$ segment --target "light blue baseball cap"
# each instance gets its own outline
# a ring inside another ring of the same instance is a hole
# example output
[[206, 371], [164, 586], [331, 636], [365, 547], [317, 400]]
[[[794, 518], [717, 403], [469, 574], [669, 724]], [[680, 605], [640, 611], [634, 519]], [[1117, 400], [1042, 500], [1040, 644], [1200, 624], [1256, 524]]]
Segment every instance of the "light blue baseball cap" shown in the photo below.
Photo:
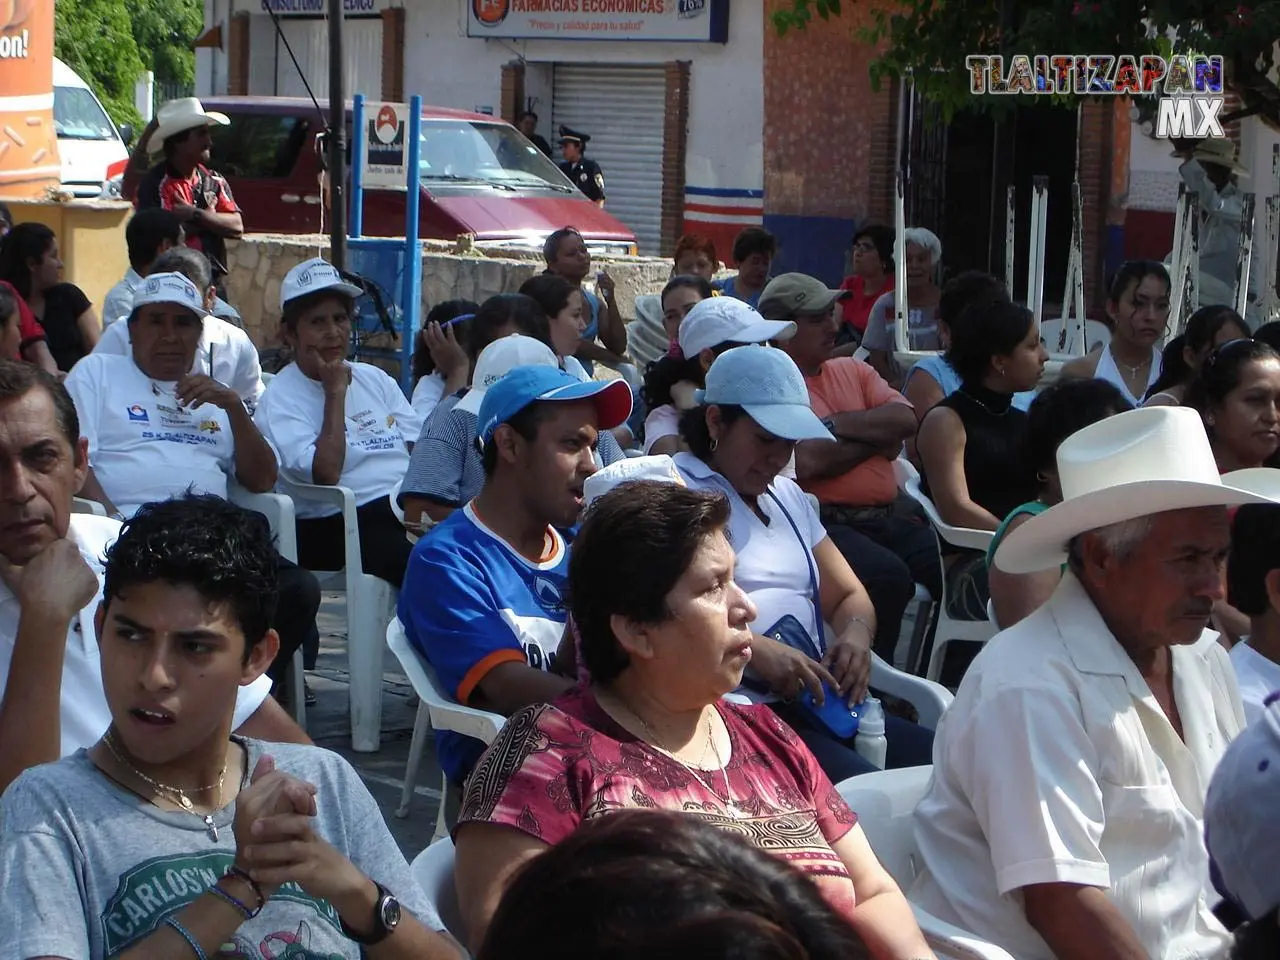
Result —
[[477, 435], [482, 445], [488, 443], [497, 427], [534, 402], [545, 401], [563, 402], [593, 400], [597, 411], [599, 430], [610, 430], [626, 422], [631, 413], [632, 397], [630, 388], [626, 381], [620, 379], [609, 381], [582, 381], [554, 366], [524, 365], [512, 369], [486, 389], [478, 414]]
[[821, 439], [836, 440], [811, 409], [809, 394], [802, 374], [789, 355], [780, 349], [755, 344], [729, 349], [714, 360], [706, 375], [706, 387], [694, 395], [699, 404], [741, 406], [759, 426], [778, 437], [794, 441]]

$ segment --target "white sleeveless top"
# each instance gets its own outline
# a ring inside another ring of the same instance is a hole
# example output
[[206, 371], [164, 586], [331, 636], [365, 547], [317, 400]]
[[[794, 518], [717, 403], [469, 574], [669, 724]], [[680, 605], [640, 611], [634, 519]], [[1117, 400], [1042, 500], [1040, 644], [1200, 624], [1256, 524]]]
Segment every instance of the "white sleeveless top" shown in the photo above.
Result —
[[[1110, 344], [1104, 346], [1096, 368], [1095, 377], [1109, 382], [1116, 386], [1130, 403], [1135, 407], [1140, 407], [1143, 403], [1142, 396], [1134, 397], [1124, 379], [1111, 353]], [[1161, 351], [1153, 345], [1147, 385], [1142, 391], [1143, 396], [1158, 379], [1161, 371]]]

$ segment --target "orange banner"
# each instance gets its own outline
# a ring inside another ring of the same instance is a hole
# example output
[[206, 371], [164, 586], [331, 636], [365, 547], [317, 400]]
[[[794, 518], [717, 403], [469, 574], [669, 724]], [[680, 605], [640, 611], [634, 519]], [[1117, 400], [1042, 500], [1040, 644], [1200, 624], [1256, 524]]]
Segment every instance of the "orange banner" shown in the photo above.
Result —
[[15, 199], [42, 198], [49, 187], [60, 183], [60, 165], [53, 119], [53, 84], [54, 0], [0, 0], [0, 198]]

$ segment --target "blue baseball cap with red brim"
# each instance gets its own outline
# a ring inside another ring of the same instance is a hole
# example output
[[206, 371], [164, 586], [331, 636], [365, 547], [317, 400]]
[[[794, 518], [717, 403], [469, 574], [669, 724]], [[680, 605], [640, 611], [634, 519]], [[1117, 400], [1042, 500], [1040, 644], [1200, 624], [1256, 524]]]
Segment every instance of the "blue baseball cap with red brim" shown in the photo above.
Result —
[[477, 434], [481, 444], [487, 443], [498, 426], [507, 421], [534, 402], [569, 402], [593, 400], [597, 413], [597, 429], [610, 430], [626, 422], [632, 410], [631, 388], [625, 380], [599, 381], [582, 381], [556, 367], [527, 365], [514, 368], [487, 389], [478, 414]]

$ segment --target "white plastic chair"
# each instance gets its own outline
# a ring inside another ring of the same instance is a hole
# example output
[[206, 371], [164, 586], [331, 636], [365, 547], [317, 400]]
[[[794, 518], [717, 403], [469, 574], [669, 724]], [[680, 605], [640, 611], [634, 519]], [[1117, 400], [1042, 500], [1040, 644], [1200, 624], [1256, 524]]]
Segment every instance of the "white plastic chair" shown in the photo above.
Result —
[[[949, 603], [946, 591], [946, 569], [942, 570], [943, 596], [936, 599], [936, 626], [934, 643], [924, 675], [929, 680], [938, 681], [942, 669], [947, 645], [955, 641], [968, 641], [986, 643], [997, 633], [996, 625], [989, 619], [976, 621], [953, 619], [949, 612]], [[929, 497], [923, 493], [919, 474], [909, 461], [900, 457], [893, 462], [899, 488], [923, 507], [939, 540], [961, 548], [986, 552], [994, 532], [953, 526], [944, 522]], [[919, 663], [910, 665], [919, 670]]]
[[875, 689], [910, 703], [917, 711], [919, 725], [935, 731], [941, 717], [954, 698], [952, 693], [940, 683], [900, 671], [873, 652], [869, 684]]
[[437, 912], [449, 933], [461, 943], [466, 943], [466, 933], [463, 928], [454, 879], [455, 846], [448, 836], [435, 840], [413, 859], [411, 866], [412, 876]]
[[[386, 636], [387, 644], [399, 662], [420, 700], [411, 741], [400, 804], [395, 813], [398, 819], [407, 816], [428, 734], [432, 729], [451, 731], [480, 740], [487, 745], [494, 740], [505, 722], [501, 715], [459, 704], [442, 688], [434, 672], [408, 640], [402, 624], [397, 617], [393, 617], [387, 627]], [[446, 835], [445, 801], [449, 785], [442, 773], [441, 797], [435, 836], [439, 838]]]
[[348, 653], [352, 750], [364, 753], [376, 752], [380, 747], [382, 707], [383, 641], [387, 621], [393, 616], [398, 591], [385, 581], [363, 572], [355, 501], [352, 491], [347, 487], [314, 485], [294, 481], [281, 472], [277, 486], [296, 501], [300, 499], [319, 501], [339, 509], [344, 519], [345, 567], [339, 572], [314, 571], [323, 586], [339, 579], [345, 588], [348, 626]]
[[[932, 775], [932, 767], [913, 767], [865, 774], [842, 781], [837, 787], [839, 793], [855, 812], [873, 850], [881, 863], [905, 893], [910, 889], [923, 864], [914, 836], [914, 810], [927, 791]], [[941, 958], [993, 960], [1014, 960], [1006, 951], [932, 915], [919, 906], [911, 904], [916, 920], [930, 945]]]
[[1086, 354], [1098, 347], [1109, 344], [1112, 333], [1104, 323], [1094, 320], [1085, 320], [1085, 345], [1083, 350], [1077, 342], [1078, 334], [1077, 320], [1070, 320], [1065, 344], [1062, 340], [1062, 319], [1051, 319], [1042, 321], [1040, 328], [1041, 340], [1050, 354], [1062, 356], [1078, 356]]
[[[250, 493], [233, 480], [228, 482], [228, 499], [236, 505], [263, 514], [267, 519], [271, 530], [276, 539], [278, 552], [287, 560], [297, 564], [297, 548], [294, 503], [289, 497], [275, 493]], [[305, 730], [306, 726], [306, 703], [304, 653], [298, 648], [291, 659], [285, 682], [290, 692], [290, 704], [295, 722]]]
[[97, 501], [80, 497], [74, 497], [73, 499], [71, 512], [75, 514], [84, 514], [107, 517], [105, 508], [103, 504]]

